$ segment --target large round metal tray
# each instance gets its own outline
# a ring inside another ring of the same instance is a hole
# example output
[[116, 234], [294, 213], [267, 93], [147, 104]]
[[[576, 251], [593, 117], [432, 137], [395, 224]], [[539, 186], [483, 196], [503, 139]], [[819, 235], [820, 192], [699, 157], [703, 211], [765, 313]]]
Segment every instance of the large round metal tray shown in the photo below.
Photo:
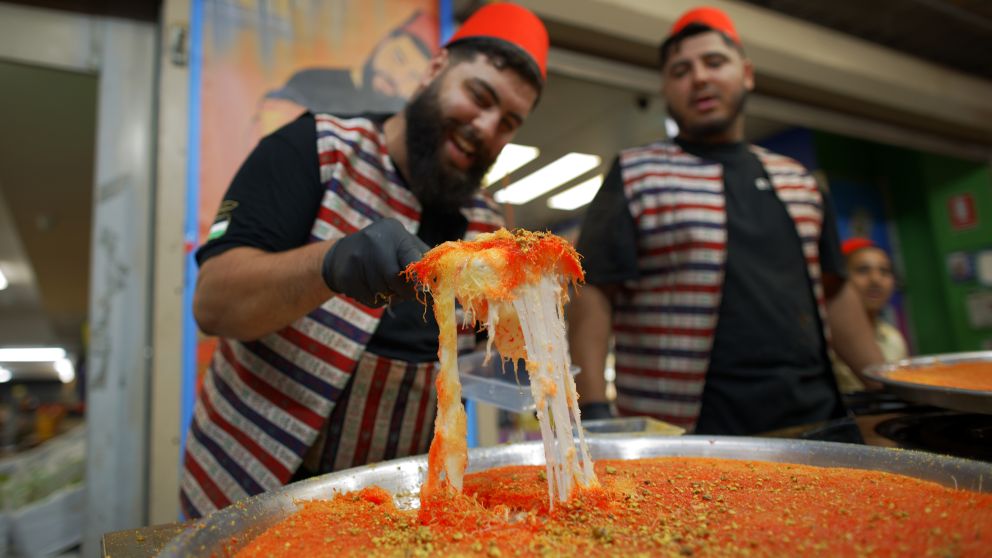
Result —
[[[661, 456], [696, 456], [854, 468], [892, 472], [967, 490], [992, 492], [992, 464], [913, 451], [827, 442], [738, 437], [669, 436], [643, 437], [589, 439], [590, 450], [594, 459], [632, 459]], [[371, 485], [378, 485], [392, 492], [399, 507], [413, 508], [418, 505], [418, 492], [425, 475], [426, 456], [416, 456], [337, 472], [287, 486], [279, 490], [257, 496], [209, 515], [168, 544], [159, 555], [169, 557], [229, 556], [266, 529], [296, 510], [295, 501], [328, 498], [335, 492], [356, 490]], [[472, 450], [469, 454], [469, 472], [513, 464], [544, 464], [543, 448], [540, 441]]]
[[992, 391], [963, 389], [908, 382], [892, 379], [891, 374], [898, 370], [931, 366], [938, 363], [947, 364], [965, 362], [986, 362], [989, 366], [989, 374], [992, 375], [992, 351], [981, 351], [943, 354], [918, 357], [899, 361], [894, 363], [869, 367], [864, 372], [867, 377], [881, 383], [889, 390], [904, 399], [911, 401], [959, 411], [992, 414]]

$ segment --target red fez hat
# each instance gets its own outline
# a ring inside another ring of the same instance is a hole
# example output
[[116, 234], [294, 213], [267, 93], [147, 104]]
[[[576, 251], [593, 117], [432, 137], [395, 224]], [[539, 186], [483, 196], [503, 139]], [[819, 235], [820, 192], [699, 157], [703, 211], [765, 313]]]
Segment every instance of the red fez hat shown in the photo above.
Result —
[[711, 7], [700, 7], [688, 11], [681, 16], [672, 27], [669, 36], [675, 35], [691, 24], [697, 24], [705, 26], [725, 34], [739, 46], [741, 46], [741, 42], [731, 19], [726, 13], [719, 9]]
[[477, 37], [488, 37], [500, 39], [512, 44], [521, 49], [531, 57], [539, 68], [542, 77], [546, 78], [546, 63], [549, 46], [549, 39], [545, 26], [536, 15], [524, 7], [510, 3], [499, 2], [485, 5], [468, 18], [451, 38], [447, 45], [466, 39]]
[[862, 249], [877, 246], [872, 240], [861, 237], [855, 237], [845, 240], [842, 244], [842, 252], [845, 257], [850, 255], [855, 252]]

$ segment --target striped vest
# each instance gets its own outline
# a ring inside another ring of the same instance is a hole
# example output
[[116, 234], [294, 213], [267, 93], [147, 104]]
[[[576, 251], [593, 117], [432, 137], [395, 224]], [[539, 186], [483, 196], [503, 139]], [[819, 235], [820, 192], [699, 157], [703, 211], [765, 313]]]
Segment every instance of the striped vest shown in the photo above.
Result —
[[[187, 440], [180, 499], [187, 516], [197, 516], [255, 494], [282, 486], [290, 479], [317, 438], [345, 388], [385, 310], [369, 308], [344, 296], [336, 296], [285, 328], [251, 343], [221, 338], [195, 404], [194, 415]], [[383, 133], [367, 118], [342, 119], [329, 115], [316, 115], [320, 178], [326, 190], [310, 235], [313, 242], [344, 237], [382, 218], [395, 217], [414, 235], [419, 226], [421, 204], [403, 184], [388, 154]], [[462, 211], [468, 221], [467, 238], [495, 230], [504, 224], [492, 199], [480, 192]], [[459, 338], [460, 349], [474, 346], [474, 331], [466, 330]], [[348, 400], [368, 395], [352, 389]]]
[[[622, 152], [620, 158], [626, 199], [637, 228], [639, 278], [626, 284], [614, 306], [613, 327], [618, 410], [623, 414], [648, 415], [692, 430], [699, 416], [703, 389], [721, 301], [727, 240], [723, 172], [722, 165], [693, 156], [671, 142], [660, 142]], [[822, 197], [815, 181], [800, 163], [757, 147], [752, 147], [768, 174], [774, 190], [794, 222], [799, 237], [811, 287], [827, 338], [824, 299], [818, 249], [823, 214]]]

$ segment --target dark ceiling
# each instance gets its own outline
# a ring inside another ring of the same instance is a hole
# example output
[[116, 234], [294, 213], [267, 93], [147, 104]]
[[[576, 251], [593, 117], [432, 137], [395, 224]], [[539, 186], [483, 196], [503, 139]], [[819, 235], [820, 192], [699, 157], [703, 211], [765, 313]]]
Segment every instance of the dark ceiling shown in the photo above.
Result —
[[161, 6], [161, 0], [4, 0], [7, 2], [43, 8], [75, 12], [99, 16], [109, 16], [153, 22], [159, 21]]
[[[992, 0], [738, 0], [845, 33], [952, 68], [992, 80]], [[108, 15], [153, 21], [158, 20], [161, 0], [6, 0], [18, 3], [102, 15]], [[481, 0], [455, 0], [456, 14], [463, 17], [481, 4]], [[653, 65], [653, 58], [647, 62]]]
[[826, 2], [807, 0], [740, 0], [746, 3], [758, 6], [870, 41], [948, 67], [985, 78], [992, 78], [992, 0], [833, 0]]

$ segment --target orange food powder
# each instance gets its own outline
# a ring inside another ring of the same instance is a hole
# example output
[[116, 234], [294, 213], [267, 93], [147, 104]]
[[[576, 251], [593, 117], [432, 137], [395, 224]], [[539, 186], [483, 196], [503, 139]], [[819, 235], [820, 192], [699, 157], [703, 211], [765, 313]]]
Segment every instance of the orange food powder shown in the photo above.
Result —
[[519, 230], [513, 232], [501, 231], [471, 242], [447, 242], [429, 251], [420, 261], [410, 264], [404, 272], [408, 278], [428, 287], [435, 288], [440, 280], [439, 273], [444, 273], [443, 258], [456, 251], [465, 261], [474, 254], [488, 253], [500, 253], [506, 260], [505, 272], [500, 277], [500, 293], [490, 293], [506, 300], [512, 297], [512, 293], [520, 284], [533, 279], [530, 275], [549, 273], [557, 270], [570, 281], [581, 282], [585, 277], [579, 261], [579, 255], [568, 242], [550, 233]]
[[962, 363], [945, 364], [941, 363], [925, 367], [894, 370], [888, 375], [892, 380], [936, 386], [971, 390], [992, 391], [992, 363], [986, 362], [960, 362]]
[[465, 492], [434, 501], [422, 512], [399, 510], [378, 487], [336, 496], [330, 501], [301, 502], [299, 511], [250, 542], [237, 556], [320, 556], [373, 558], [383, 556], [481, 556], [492, 558], [515, 556], [928, 556], [978, 557], [992, 555], [992, 494], [955, 490], [904, 476], [864, 470], [699, 458], [657, 458], [628, 461], [598, 461], [595, 468], [602, 486], [582, 492], [549, 513], [543, 466], [505, 467], [465, 476]]

